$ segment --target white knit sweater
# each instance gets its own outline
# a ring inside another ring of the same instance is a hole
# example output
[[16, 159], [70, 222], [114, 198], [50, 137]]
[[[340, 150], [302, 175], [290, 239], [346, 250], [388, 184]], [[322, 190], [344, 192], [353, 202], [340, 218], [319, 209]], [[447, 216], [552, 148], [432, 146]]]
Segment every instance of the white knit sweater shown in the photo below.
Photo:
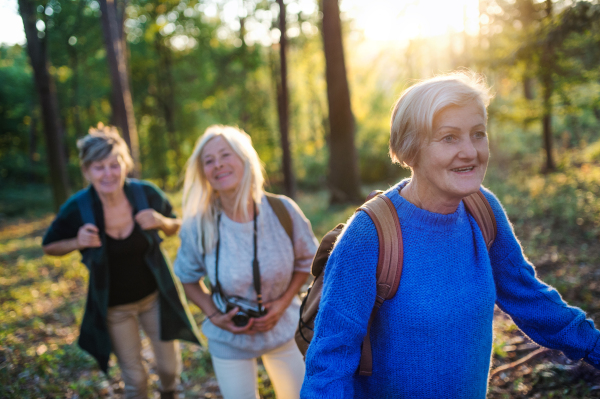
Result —
[[[310, 223], [294, 201], [286, 197], [281, 197], [292, 219], [293, 225], [293, 245], [264, 195], [259, 208], [257, 220], [258, 238], [257, 253], [260, 269], [262, 295], [265, 302], [277, 299], [285, 292], [295, 271], [308, 272], [318, 243], [312, 231]], [[252, 274], [253, 246], [253, 221], [246, 223], [235, 223], [223, 213], [221, 217], [220, 230], [219, 282], [224, 293], [256, 300]], [[299, 316], [300, 300], [296, 297], [273, 329], [267, 332], [252, 335], [242, 334], [233, 334], [214, 325], [207, 319], [201, 329], [208, 339], [210, 354], [218, 358], [229, 359], [245, 359], [257, 357], [293, 339]], [[197, 219], [185, 219], [180, 232], [181, 244], [174, 265], [174, 271], [183, 283], [194, 283], [207, 275], [213, 285], [215, 281], [215, 250], [203, 255], [202, 249], [198, 244], [199, 233]]]

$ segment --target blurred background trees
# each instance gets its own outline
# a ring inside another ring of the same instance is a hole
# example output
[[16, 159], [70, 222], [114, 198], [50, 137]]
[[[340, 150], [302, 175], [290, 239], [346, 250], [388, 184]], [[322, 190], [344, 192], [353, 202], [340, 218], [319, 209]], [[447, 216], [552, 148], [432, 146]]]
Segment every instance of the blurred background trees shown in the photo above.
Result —
[[[116, 124], [132, 146], [144, 178], [151, 178], [165, 189], [178, 189], [182, 169], [195, 141], [207, 126], [216, 123], [238, 125], [250, 134], [267, 170], [272, 189], [293, 195], [296, 185], [301, 189], [330, 188], [332, 201], [353, 201], [360, 197], [359, 184], [398, 179], [407, 172], [390, 164], [387, 149], [390, 108], [400, 91], [413, 80], [467, 66], [486, 75], [497, 96], [489, 111], [491, 139], [497, 161], [520, 160], [532, 166], [534, 173], [564, 170], [568, 163], [563, 155], [579, 149], [577, 163], [594, 160], [599, 156], [600, 96], [600, 6], [597, 1], [531, 0], [479, 0], [475, 16], [464, 2], [463, 30], [452, 28], [440, 34], [414, 34], [377, 41], [370, 40], [352, 18], [340, 11], [335, 0], [22, 0], [18, 1], [28, 32], [28, 45], [0, 46], [0, 178], [5, 185], [23, 181], [53, 184], [56, 204], [83, 184], [79, 173], [75, 140], [99, 122]], [[409, 14], [418, 2], [408, 2], [400, 12]], [[382, 5], [379, 17], [385, 21], [387, 11]], [[52, 80], [56, 86], [54, 103], [51, 94]]]
[[[295, 196], [319, 237], [353, 213], [356, 204], [329, 206], [331, 202], [357, 201], [372, 188], [385, 188], [409, 173], [390, 162], [388, 152], [390, 110], [399, 93], [415, 80], [465, 67], [484, 74], [495, 95], [487, 113], [491, 156], [485, 183], [501, 200], [526, 253], [541, 277], [558, 289], [564, 298], [600, 321], [600, 1], [551, 0], [215, 0], [0, 0], [0, 18], [5, 3], [19, 4], [28, 40], [21, 45], [0, 44], [0, 279], [4, 295], [0, 301], [0, 391], [13, 392], [7, 397], [96, 397], [106, 390], [107, 380], [95, 370], [95, 364], [73, 345], [84, 299], [87, 273], [76, 255], [55, 259], [41, 255], [41, 235], [54, 216], [49, 212], [82, 186], [75, 141], [99, 122], [116, 124], [124, 135], [137, 131], [140, 175], [166, 189], [177, 210], [180, 204], [181, 173], [197, 139], [212, 123], [237, 125], [249, 133], [268, 173], [269, 190]], [[488, 398], [598, 397], [598, 376], [555, 355], [552, 359], [537, 357], [513, 370], [491, 376]], [[495, 332], [493, 368], [510, 363], [529, 351], [514, 325], [502, 322]], [[189, 397], [199, 397], [210, 373], [208, 355], [203, 350], [187, 347], [183, 380]], [[106, 41], [102, 9], [111, 6], [116, 33]], [[179, 240], [175, 236], [164, 242], [171, 259], [175, 256]], [[273, 398], [267, 383], [260, 393]], [[110, 379], [118, 390], [119, 376]]]

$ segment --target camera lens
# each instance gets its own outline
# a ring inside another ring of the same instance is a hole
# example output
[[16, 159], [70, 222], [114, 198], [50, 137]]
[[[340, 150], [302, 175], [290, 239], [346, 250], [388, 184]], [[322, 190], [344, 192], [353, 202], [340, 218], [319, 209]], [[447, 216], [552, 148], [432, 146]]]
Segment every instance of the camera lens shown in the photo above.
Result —
[[243, 327], [247, 325], [249, 321], [249, 316], [242, 312], [238, 312], [233, 316], [232, 320], [236, 327]]

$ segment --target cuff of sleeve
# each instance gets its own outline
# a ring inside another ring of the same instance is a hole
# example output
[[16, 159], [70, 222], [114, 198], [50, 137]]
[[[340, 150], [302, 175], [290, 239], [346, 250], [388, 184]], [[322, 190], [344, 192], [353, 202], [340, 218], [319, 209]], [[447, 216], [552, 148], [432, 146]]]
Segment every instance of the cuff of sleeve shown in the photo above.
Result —
[[599, 337], [594, 348], [584, 359], [584, 360], [593, 366], [597, 369], [600, 369], [600, 337]]
[[295, 262], [294, 267], [294, 272], [300, 272], [309, 273], [311, 272], [312, 260], [309, 262]]

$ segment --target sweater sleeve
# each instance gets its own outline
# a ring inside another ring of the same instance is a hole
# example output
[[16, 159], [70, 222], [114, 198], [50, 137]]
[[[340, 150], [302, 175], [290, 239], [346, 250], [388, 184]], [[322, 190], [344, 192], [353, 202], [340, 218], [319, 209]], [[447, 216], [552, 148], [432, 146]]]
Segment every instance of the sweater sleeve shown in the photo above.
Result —
[[306, 355], [306, 374], [300, 397], [304, 399], [329, 398], [353, 398], [353, 378], [356, 374], [361, 354], [361, 344], [366, 333], [367, 325], [375, 300], [376, 273], [378, 254], [378, 240], [375, 226], [367, 214], [359, 212], [339, 238], [329, 259], [324, 274], [324, 286], [319, 311], [315, 323], [315, 334]]
[[304, 272], [309, 273], [311, 268], [312, 261], [317, 249], [318, 243], [313, 233], [310, 221], [306, 217], [296, 203], [292, 200], [286, 197], [282, 196], [284, 204], [289, 213], [292, 220], [293, 230], [294, 272]]
[[497, 223], [497, 237], [490, 250], [490, 257], [497, 293], [497, 304], [504, 311], [510, 315], [519, 328], [533, 340], [544, 347], [561, 350], [572, 360], [584, 359], [595, 367], [600, 369], [600, 347], [599, 342], [600, 332], [596, 329], [592, 320], [588, 318], [582, 310], [568, 305], [554, 288], [544, 283], [537, 278], [534, 267], [525, 257], [505, 212], [498, 200], [491, 192], [484, 190], [485, 195], [493, 209]]
[[182, 283], [196, 283], [206, 275], [206, 269], [203, 260], [202, 252], [199, 243], [198, 227], [196, 218], [187, 218], [183, 223], [179, 235], [181, 242], [173, 267], [175, 273]]

